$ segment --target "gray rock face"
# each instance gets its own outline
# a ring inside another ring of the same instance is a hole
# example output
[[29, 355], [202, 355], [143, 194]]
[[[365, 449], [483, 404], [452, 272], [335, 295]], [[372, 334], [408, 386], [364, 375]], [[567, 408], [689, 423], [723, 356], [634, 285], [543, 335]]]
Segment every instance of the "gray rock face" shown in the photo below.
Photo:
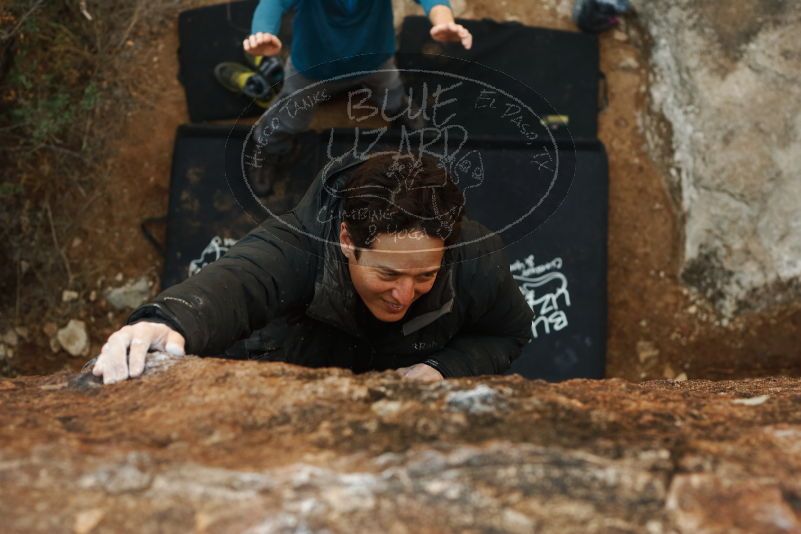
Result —
[[801, 295], [801, 99], [801, 3], [777, 0], [744, 0], [736, 2], [696, 2], [689, 0], [634, 0], [639, 18], [652, 40], [650, 95], [654, 111], [669, 122], [671, 133], [660, 134], [659, 121], [652, 117], [645, 118], [646, 134], [654, 154], [668, 154], [672, 186], [684, 219], [684, 242], [682, 274], [685, 281], [711, 299], [724, 314], [731, 315], [741, 310], [759, 308]]
[[130, 281], [121, 287], [111, 288], [106, 292], [106, 298], [109, 304], [114, 308], [119, 310], [136, 308], [144, 303], [148, 298], [150, 294], [150, 285], [147, 278], [143, 276], [135, 281]]
[[0, 381], [0, 514], [3, 532], [372, 532], [651, 533], [801, 532], [801, 380], [784, 377], [736, 381], [655, 381], [637, 384], [616, 380], [575, 380], [553, 384], [510, 376], [485, 377], [424, 384], [404, 381], [393, 372], [354, 375], [339, 369], [308, 369], [281, 364], [156, 355], [142, 378], [109, 386], [65, 372], [49, 376]]

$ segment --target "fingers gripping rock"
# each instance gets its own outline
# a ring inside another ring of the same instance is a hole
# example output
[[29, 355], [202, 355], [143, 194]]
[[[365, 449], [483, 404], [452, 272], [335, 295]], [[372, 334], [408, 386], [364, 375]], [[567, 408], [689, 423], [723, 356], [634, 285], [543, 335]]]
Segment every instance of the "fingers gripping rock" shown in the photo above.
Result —
[[165, 324], [142, 322], [134, 325], [124, 327], [111, 335], [96, 360], [92, 372], [96, 376], [101, 376], [105, 385], [140, 376], [149, 370], [163, 368], [174, 363], [175, 359], [184, 356], [184, 338]]

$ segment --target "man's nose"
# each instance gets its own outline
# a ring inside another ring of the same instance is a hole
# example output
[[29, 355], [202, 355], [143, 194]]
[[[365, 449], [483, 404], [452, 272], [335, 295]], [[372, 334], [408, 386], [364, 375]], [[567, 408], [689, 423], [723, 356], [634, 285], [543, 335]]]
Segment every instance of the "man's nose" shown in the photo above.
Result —
[[414, 297], [414, 282], [410, 279], [400, 279], [393, 289], [392, 294], [393, 298], [400, 304], [405, 306], [411, 304]]

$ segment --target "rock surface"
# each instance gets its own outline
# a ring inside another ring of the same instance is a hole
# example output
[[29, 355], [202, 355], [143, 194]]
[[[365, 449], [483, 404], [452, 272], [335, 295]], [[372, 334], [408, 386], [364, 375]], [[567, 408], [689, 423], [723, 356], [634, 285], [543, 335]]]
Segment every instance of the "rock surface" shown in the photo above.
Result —
[[670, 124], [666, 134], [659, 120], [645, 119], [646, 131], [653, 153], [671, 168], [673, 188], [684, 217], [683, 279], [713, 301], [725, 315], [784, 302], [801, 293], [801, 143], [801, 3], [776, 0], [746, 0], [735, 2], [697, 2], [690, 0], [633, 0], [639, 19], [652, 40], [650, 93], [654, 110]]
[[455, 380], [429, 386], [406, 382], [389, 373], [355, 376], [344, 370], [312, 370], [280, 364], [189, 358], [168, 362], [162, 360], [140, 380], [102, 387], [89, 378], [66, 374], [0, 381], [0, 516], [10, 532], [174, 531], [219, 532], [694, 532], [801, 532], [801, 379], [779, 378], [736, 381], [657, 381], [635, 384], [619, 380], [596, 381], [576, 380], [555, 385], [508, 376]]
[[109, 305], [118, 310], [129, 309], [134, 309], [146, 302], [150, 295], [151, 291], [151, 284], [145, 275], [136, 280], [128, 282], [122, 286], [108, 289], [105, 295]]
[[89, 340], [85, 322], [80, 320], [71, 319], [65, 327], [57, 331], [56, 339], [61, 348], [62, 348], [72, 356], [76, 357], [80, 356], [84, 356], [88, 353], [89, 347]]

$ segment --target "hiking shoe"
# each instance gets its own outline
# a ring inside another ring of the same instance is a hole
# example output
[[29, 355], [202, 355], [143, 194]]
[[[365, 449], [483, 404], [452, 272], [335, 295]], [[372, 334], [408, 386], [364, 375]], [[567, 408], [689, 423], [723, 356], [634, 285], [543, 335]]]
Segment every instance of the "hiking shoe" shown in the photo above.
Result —
[[245, 53], [246, 62], [250, 68], [259, 74], [273, 90], [277, 94], [280, 90], [284, 80], [284, 70], [282, 61], [277, 57], [259, 56], [255, 56]]
[[620, 16], [628, 12], [631, 6], [629, 0], [575, 0], [573, 11], [573, 20], [580, 29], [586, 32], [593, 33], [600, 33], [618, 24]]
[[267, 108], [276, 95], [269, 84], [255, 71], [241, 64], [232, 62], [224, 62], [217, 65], [214, 70], [215, 77], [220, 84], [231, 92], [242, 94], [254, 100], [256, 104], [262, 107]]

